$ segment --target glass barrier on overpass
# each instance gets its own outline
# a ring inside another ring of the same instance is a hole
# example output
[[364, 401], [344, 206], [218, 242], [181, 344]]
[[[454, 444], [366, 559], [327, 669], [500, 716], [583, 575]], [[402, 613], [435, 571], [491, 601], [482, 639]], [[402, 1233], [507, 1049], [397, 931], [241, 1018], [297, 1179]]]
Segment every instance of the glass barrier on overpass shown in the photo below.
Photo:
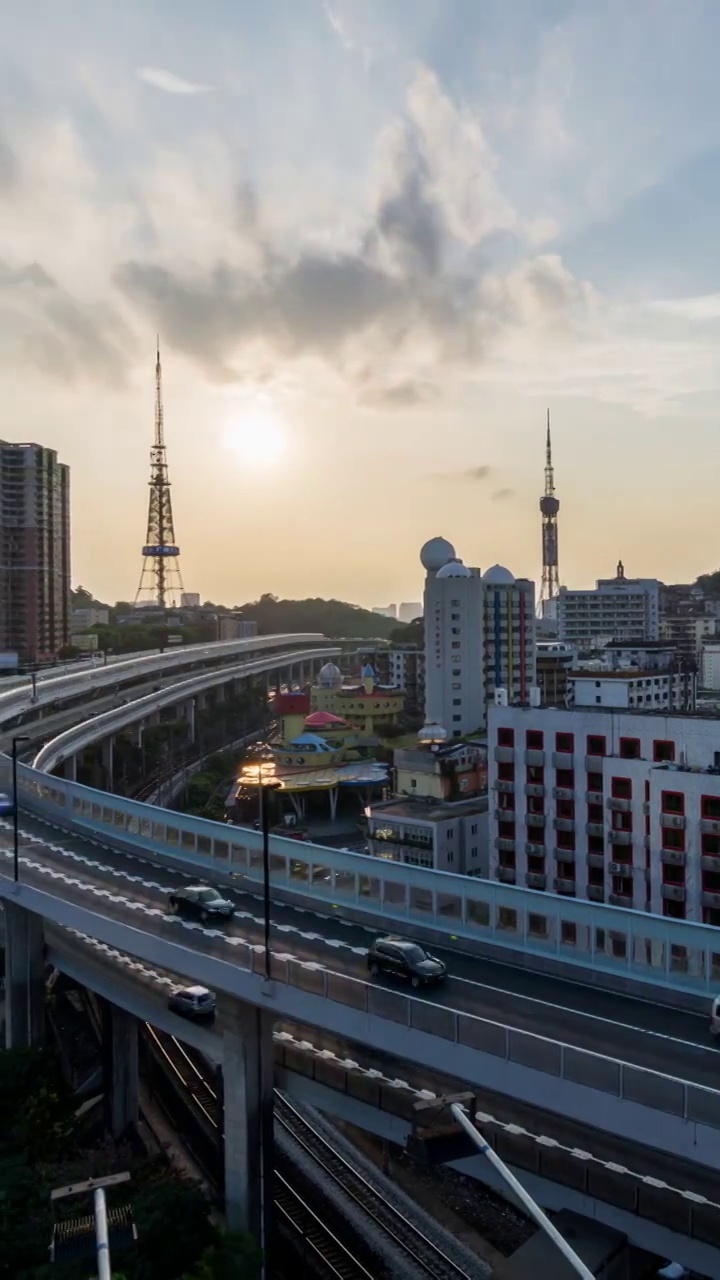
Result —
[[[720, 933], [713, 927], [539, 892], [272, 836], [270, 842], [270, 876], [272, 886], [310, 899], [329, 914], [347, 908], [367, 914], [369, 923], [407, 931], [416, 925], [447, 935], [449, 941], [475, 940], [518, 953], [577, 967], [582, 981], [593, 971], [639, 981], [666, 994], [668, 989], [698, 995], [715, 995], [720, 989]], [[130, 844], [154, 858], [183, 862], [200, 874], [216, 871], [244, 876], [259, 886], [262, 881], [262, 837], [258, 832], [162, 809], [42, 774], [23, 764], [18, 769], [21, 805], [69, 829], [114, 843]]]

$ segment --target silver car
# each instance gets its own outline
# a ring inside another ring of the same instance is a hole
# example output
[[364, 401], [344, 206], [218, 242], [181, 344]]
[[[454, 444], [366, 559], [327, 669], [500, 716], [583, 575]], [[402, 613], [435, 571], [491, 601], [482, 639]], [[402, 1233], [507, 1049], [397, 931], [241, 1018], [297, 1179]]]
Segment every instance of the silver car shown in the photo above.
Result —
[[168, 1006], [170, 1010], [184, 1017], [194, 1020], [209, 1019], [215, 1016], [216, 1008], [216, 997], [214, 993], [199, 985], [175, 988], [168, 998]]

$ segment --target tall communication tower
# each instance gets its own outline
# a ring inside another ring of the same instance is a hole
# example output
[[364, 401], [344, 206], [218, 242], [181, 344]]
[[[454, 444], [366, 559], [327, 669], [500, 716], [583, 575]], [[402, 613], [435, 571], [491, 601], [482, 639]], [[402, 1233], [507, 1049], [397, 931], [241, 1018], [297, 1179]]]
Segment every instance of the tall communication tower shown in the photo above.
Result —
[[559, 589], [557, 517], [560, 504], [555, 494], [554, 475], [551, 446], [550, 413], [548, 408], [547, 415], [546, 456], [545, 471], [545, 488], [539, 504], [542, 516], [542, 582], [540, 602], [541, 607], [558, 596]]
[[179, 604], [179, 596], [183, 589], [179, 563], [180, 552], [175, 540], [164, 432], [161, 365], [158, 338], [155, 375], [156, 388], [155, 411], [155, 435], [150, 457], [150, 488], [146, 542], [142, 549], [143, 563], [139, 586], [133, 606], [155, 605], [162, 608]]

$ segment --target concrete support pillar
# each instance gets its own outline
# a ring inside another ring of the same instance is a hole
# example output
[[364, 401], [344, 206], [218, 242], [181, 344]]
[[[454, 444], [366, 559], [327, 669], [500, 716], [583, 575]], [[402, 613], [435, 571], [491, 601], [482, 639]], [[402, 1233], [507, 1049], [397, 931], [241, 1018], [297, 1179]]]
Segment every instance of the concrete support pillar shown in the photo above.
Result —
[[188, 737], [190, 742], [194, 743], [196, 739], [196, 705], [195, 700], [191, 700], [184, 705], [183, 712], [184, 717], [188, 726]]
[[138, 1119], [138, 1021], [133, 1015], [107, 1001], [102, 1001], [103, 1073], [104, 1087], [105, 1123], [114, 1139], [119, 1140]]
[[132, 725], [130, 729], [133, 745], [142, 750], [145, 726], [145, 721], [142, 720]]
[[5, 1035], [6, 1049], [43, 1046], [45, 1035], [45, 1005], [44, 942], [42, 918], [6, 898], [4, 903], [6, 948]]
[[102, 763], [105, 775], [107, 790], [112, 792], [114, 788], [114, 738], [103, 739], [101, 746], [102, 754]]
[[77, 782], [77, 755], [70, 756], [63, 763], [63, 778], [72, 782]]
[[223, 1061], [225, 1204], [228, 1229], [250, 1232], [265, 1249], [270, 1238], [270, 1219], [273, 1201], [273, 1018], [267, 1011], [241, 1002], [228, 1000], [224, 1010]]

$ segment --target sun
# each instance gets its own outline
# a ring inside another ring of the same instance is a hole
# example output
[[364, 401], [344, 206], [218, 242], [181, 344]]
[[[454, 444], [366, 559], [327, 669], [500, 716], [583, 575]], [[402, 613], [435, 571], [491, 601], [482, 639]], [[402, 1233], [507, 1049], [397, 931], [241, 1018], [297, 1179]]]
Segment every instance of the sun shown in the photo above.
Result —
[[237, 454], [248, 466], [260, 468], [269, 468], [280, 462], [288, 448], [287, 435], [272, 406], [258, 399], [239, 411], [227, 424], [224, 433], [225, 447]]

